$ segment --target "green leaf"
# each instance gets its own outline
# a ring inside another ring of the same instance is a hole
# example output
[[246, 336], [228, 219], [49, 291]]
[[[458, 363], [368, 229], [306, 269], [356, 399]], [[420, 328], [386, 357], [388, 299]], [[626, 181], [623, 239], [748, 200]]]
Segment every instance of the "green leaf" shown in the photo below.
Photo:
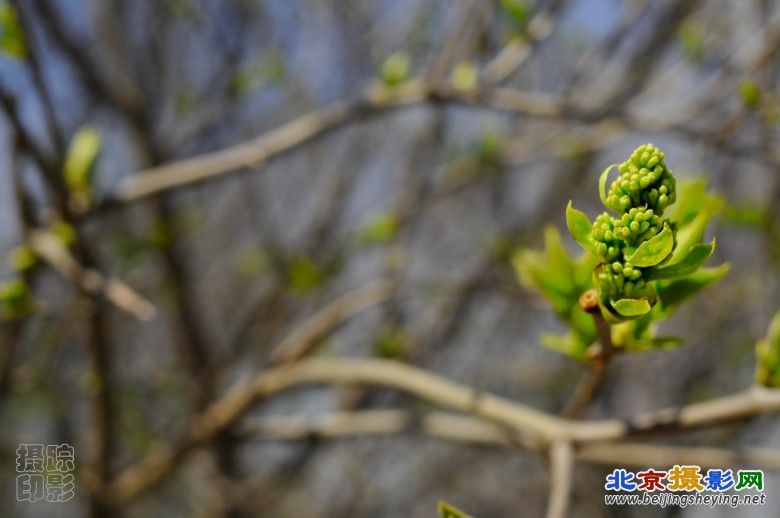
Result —
[[463, 61], [456, 66], [453, 70], [450, 77], [450, 82], [453, 88], [458, 91], [469, 91], [475, 89], [478, 83], [479, 71], [472, 61]]
[[668, 224], [664, 224], [664, 229], [654, 237], [642, 243], [628, 260], [634, 267], [651, 267], [659, 264], [670, 255], [674, 246], [674, 235]]
[[5, 53], [16, 59], [23, 59], [27, 57], [28, 51], [25, 35], [20, 23], [15, 9], [9, 4], [5, 2], [0, 2], [0, 53]]
[[439, 501], [438, 506], [438, 513], [440, 518], [472, 518], [471, 516], [446, 503], [442, 501]]
[[396, 86], [408, 80], [411, 68], [411, 60], [407, 54], [401, 52], [397, 52], [390, 55], [383, 63], [381, 67], [381, 77], [385, 84], [389, 86]]
[[761, 91], [756, 82], [749, 78], [745, 78], [740, 82], [739, 91], [744, 105], [748, 108], [752, 109], [758, 107], [761, 97]]
[[765, 224], [771, 217], [769, 207], [760, 205], [756, 203], [751, 203], [739, 206], [730, 204], [726, 206], [724, 217], [724, 221], [743, 225], [760, 227]]
[[412, 341], [407, 331], [400, 327], [391, 327], [381, 331], [374, 340], [373, 344], [373, 348], [376, 354], [381, 357], [391, 359], [399, 359], [405, 357], [412, 349]]
[[310, 291], [322, 285], [325, 280], [325, 274], [315, 262], [307, 257], [299, 257], [292, 260], [287, 269], [287, 280], [291, 290], [301, 293]]
[[17, 272], [21, 272], [29, 269], [36, 265], [38, 257], [34, 250], [30, 247], [26, 245], [19, 245], [11, 250], [8, 254], [7, 260], [12, 269]]
[[87, 191], [91, 189], [91, 175], [93, 166], [101, 148], [101, 137], [97, 130], [92, 126], [86, 125], [78, 129], [71, 141], [64, 167], [64, 173], [66, 184], [71, 190], [80, 191]]
[[575, 360], [584, 362], [588, 360], [586, 352], [589, 346], [592, 345], [595, 339], [585, 342], [576, 333], [570, 332], [563, 335], [558, 335], [551, 333], [541, 333], [540, 338], [541, 344], [551, 350], [569, 357]]
[[632, 318], [633, 317], [638, 317], [649, 313], [652, 309], [647, 299], [623, 299], [610, 303], [617, 313], [624, 317]]
[[530, 17], [532, 10], [531, 6], [529, 4], [528, 0], [501, 0], [501, 7], [511, 18], [518, 29], [523, 29], [526, 25]]
[[706, 212], [702, 212], [691, 221], [677, 230], [677, 244], [674, 250], [669, 264], [672, 265], [682, 259], [692, 246], [701, 243], [705, 231], [712, 215]]
[[756, 378], [756, 383], [771, 387], [780, 387], [780, 311], [778, 311], [771, 322], [766, 337], [758, 342], [756, 346], [757, 363]]
[[629, 348], [631, 351], [638, 352], [649, 350], [664, 350], [673, 349], [684, 343], [684, 339], [677, 337], [657, 337], [655, 338], [645, 338], [637, 340], [629, 344]]
[[688, 20], [682, 24], [678, 32], [678, 39], [683, 52], [690, 60], [697, 61], [703, 57], [704, 51], [705, 30], [701, 22], [692, 20]]
[[520, 250], [513, 255], [512, 263], [521, 285], [527, 288], [536, 288], [548, 299], [557, 313], [562, 316], [566, 315], [572, 304], [570, 289], [566, 284], [566, 279], [562, 279], [550, 269], [550, 265], [545, 255], [529, 250]]
[[700, 244], [692, 246], [684, 257], [675, 264], [662, 268], [649, 270], [643, 273], [643, 279], [648, 280], [671, 279], [686, 276], [695, 272], [705, 264], [711, 257], [715, 247], [715, 240], [709, 244]]
[[0, 283], [0, 317], [4, 320], [11, 320], [23, 317], [32, 309], [32, 301], [30, 293], [26, 284], [20, 279], [16, 279], [8, 282]]
[[74, 244], [76, 240], [76, 235], [75, 231], [71, 225], [61, 220], [58, 220], [49, 227], [48, 231], [59, 240], [62, 245], [67, 248]]
[[602, 203], [606, 208], [607, 204], [606, 187], [610, 170], [614, 167], [619, 167], [619, 164], [612, 164], [605, 169], [602, 174], [599, 181], [599, 192]]
[[572, 207], [572, 203], [570, 200], [566, 212], [567, 226], [571, 234], [580, 245], [587, 250], [595, 253], [595, 248], [593, 244], [592, 231], [592, 224], [586, 215], [582, 212]]
[[656, 285], [656, 290], [659, 301], [659, 318], [666, 318], [672, 310], [710, 285], [716, 282], [724, 276], [730, 270], [730, 265], [727, 263], [715, 268], [704, 268], [686, 277], [669, 281], [659, 281]]
[[[700, 213], [706, 213], [712, 216], [720, 212], [724, 206], [724, 202], [722, 198], [707, 191], [707, 181], [699, 179], [697, 180], [690, 180], [678, 183], [678, 202], [673, 206], [668, 209], [668, 217], [673, 221], [677, 222], [679, 230], [688, 224], [696, 218]], [[678, 232], [678, 242], [680, 236]]]
[[372, 217], [362, 231], [362, 241], [369, 243], [382, 243], [390, 240], [396, 235], [399, 228], [399, 222], [394, 216], [387, 214], [380, 214]]

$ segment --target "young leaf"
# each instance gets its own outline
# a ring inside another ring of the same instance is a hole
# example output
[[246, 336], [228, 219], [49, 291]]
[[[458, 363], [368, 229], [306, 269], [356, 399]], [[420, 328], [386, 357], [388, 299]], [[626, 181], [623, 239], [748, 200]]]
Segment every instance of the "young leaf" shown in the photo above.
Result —
[[25, 315], [32, 307], [31, 297], [27, 285], [21, 280], [17, 279], [8, 282], [0, 283], [0, 319], [5, 320], [11, 320], [19, 318]]
[[501, 6], [503, 10], [509, 14], [512, 20], [518, 29], [523, 29], [527, 23], [532, 11], [532, 7], [527, 0], [501, 0]]
[[622, 299], [615, 302], [610, 302], [615, 311], [623, 317], [634, 318], [644, 315], [650, 312], [652, 309], [647, 299]]
[[536, 288], [548, 299], [557, 313], [562, 316], [566, 314], [574, 301], [570, 300], [569, 289], [564, 279], [564, 284], [557, 274], [551, 270], [549, 262], [545, 255], [529, 250], [519, 250], [512, 256], [512, 264], [521, 284], [527, 288]]
[[635, 341], [628, 346], [630, 350], [638, 352], [656, 349], [672, 349], [677, 347], [685, 341], [678, 337], [658, 337], [656, 338], [646, 338]]
[[740, 82], [739, 89], [743, 104], [748, 108], [753, 109], [758, 107], [761, 97], [761, 90], [755, 81], [749, 78], [745, 78]]
[[644, 280], [651, 280], [670, 279], [687, 276], [695, 272], [705, 264], [711, 258], [715, 245], [715, 241], [709, 244], [701, 244], [691, 247], [685, 256], [678, 262], [672, 265], [662, 268], [647, 271], [644, 275]]
[[592, 226], [587, 216], [582, 212], [573, 208], [570, 200], [567, 207], [566, 216], [568, 229], [576, 241], [585, 249], [595, 253], [595, 248], [593, 244], [592, 231]]
[[64, 175], [67, 186], [71, 191], [88, 192], [91, 190], [91, 176], [93, 165], [100, 151], [101, 145], [101, 137], [97, 130], [91, 126], [82, 126], [75, 134], [71, 141], [64, 167]]
[[8, 254], [7, 260], [12, 269], [17, 272], [21, 272], [32, 268], [38, 261], [38, 256], [32, 248], [26, 245], [19, 245], [11, 250]]
[[13, 6], [5, 2], [0, 2], [0, 54], [5, 53], [16, 59], [23, 59], [27, 57], [28, 51], [25, 35], [18, 18], [17, 13]]
[[402, 52], [395, 52], [385, 59], [381, 67], [381, 77], [385, 84], [389, 86], [396, 86], [408, 80], [411, 68], [411, 61], [408, 55]]
[[628, 260], [634, 267], [649, 267], [657, 265], [669, 256], [674, 246], [674, 235], [668, 224], [664, 224], [664, 229], [654, 237], [642, 243], [634, 253]]
[[442, 501], [439, 501], [438, 506], [438, 513], [440, 518], [473, 518], [469, 515], [468, 515], [454, 507]]
[[587, 358], [586, 350], [594, 343], [595, 338], [586, 342], [574, 332], [570, 332], [563, 335], [558, 335], [551, 333], [541, 333], [540, 338], [541, 344], [551, 350], [569, 357], [577, 361], [586, 362]]
[[691, 221], [678, 229], [677, 236], [677, 245], [673, 253], [669, 265], [674, 264], [684, 257], [684, 256], [693, 245], [700, 244], [707, 226], [712, 215], [706, 212], [702, 212]]
[[458, 91], [469, 91], [475, 89], [478, 83], [479, 76], [479, 72], [473, 62], [465, 61], [458, 64], [453, 70], [450, 77], [450, 82], [453, 88]]
[[711, 216], [717, 214], [723, 208], [724, 202], [720, 197], [707, 191], [707, 181], [699, 179], [682, 182], [678, 184], [678, 203], [671, 207], [667, 214], [670, 219], [677, 222], [680, 228], [685, 226], [702, 213], [706, 213]]
[[619, 167], [619, 164], [612, 164], [603, 171], [599, 181], [599, 192], [602, 203], [607, 207], [606, 187], [610, 170], [614, 167]]
[[656, 284], [656, 290], [659, 301], [659, 319], [665, 318], [672, 310], [686, 300], [694, 296], [702, 290], [720, 279], [729, 271], [730, 266], [728, 263], [716, 268], [704, 268], [686, 277], [669, 281], [661, 281]]
[[780, 368], [780, 311], [778, 311], [771, 322], [766, 337], [758, 342], [756, 348], [757, 361], [756, 382], [762, 385], [772, 387], [776, 387], [780, 386], [780, 378], [778, 371]]
[[399, 222], [392, 214], [377, 214], [371, 218], [363, 229], [362, 234], [362, 240], [367, 243], [382, 243], [390, 240], [397, 234], [399, 227]]

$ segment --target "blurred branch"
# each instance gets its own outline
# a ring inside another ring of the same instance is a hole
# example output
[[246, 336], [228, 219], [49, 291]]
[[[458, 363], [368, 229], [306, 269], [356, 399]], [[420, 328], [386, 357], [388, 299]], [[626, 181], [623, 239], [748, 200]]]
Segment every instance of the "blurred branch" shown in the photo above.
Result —
[[590, 444], [578, 449], [578, 459], [588, 462], [610, 466], [620, 465], [625, 466], [636, 466], [645, 468], [654, 466], [661, 467], [677, 464], [697, 465], [703, 469], [745, 466], [776, 470], [780, 470], [780, 451], [772, 449], [749, 448], [743, 451], [732, 451], [714, 448], [687, 446], [677, 447], [637, 443], [619, 442], [620, 443]]
[[445, 79], [448, 73], [456, 63], [459, 53], [463, 51], [466, 44], [473, 36], [472, 29], [474, 22], [480, 18], [479, 8], [484, 6], [479, 2], [469, 0], [459, 13], [459, 18], [450, 30], [448, 36], [442, 43], [425, 77], [425, 83], [432, 85], [440, 85]]
[[353, 102], [339, 101], [301, 116], [252, 140], [217, 151], [176, 162], [153, 167], [123, 179], [108, 202], [130, 203], [155, 194], [223, 175], [252, 166], [257, 167], [271, 159], [354, 119], [396, 108], [413, 105], [425, 101], [487, 106], [494, 109], [519, 113], [531, 116], [552, 117], [561, 115], [564, 108], [555, 96], [509, 89], [479, 90], [460, 92], [445, 88], [430, 88], [414, 82], [395, 90], [369, 88], [360, 100]]
[[605, 319], [598, 304], [598, 293], [597, 289], [591, 289], [582, 294], [579, 300], [579, 305], [584, 311], [592, 316], [598, 340], [598, 349], [592, 356], [590, 369], [583, 377], [574, 394], [564, 410], [563, 415], [569, 418], [577, 418], [600, 392], [607, 380], [607, 371], [615, 351], [612, 341], [610, 325]]
[[551, 467], [550, 484], [551, 483], [547, 518], [566, 518], [572, 491], [575, 462], [574, 450], [571, 442], [564, 440], [557, 440], [550, 446], [550, 463]]
[[[280, 416], [245, 419], [235, 432], [241, 437], [248, 440], [270, 441], [275, 440], [306, 440], [311, 438], [334, 439], [358, 436], [383, 435], [419, 431], [431, 437], [469, 443], [507, 447], [534, 446], [518, 442], [511, 429], [474, 417], [438, 411], [418, 415], [405, 409], [337, 412], [313, 418], [301, 416]], [[678, 464], [696, 465], [705, 468], [722, 468], [728, 466], [751, 466], [757, 468], [780, 470], [780, 450], [752, 448], [741, 451], [733, 451], [716, 448], [685, 446], [669, 446], [620, 441], [613, 442], [581, 444], [575, 451], [577, 460], [594, 464], [650, 467]]]
[[301, 325], [296, 327], [294, 331], [270, 352], [267, 363], [272, 366], [283, 365], [289, 365], [299, 360], [309, 353], [314, 345], [328, 334], [332, 332], [335, 327], [359, 312], [388, 300], [395, 295], [397, 288], [396, 284], [391, 282], [377, 282], [351, 292], [335, 300], [313, 315]]
[[343, 437], [370, 435], [384, 435], [419, 430], [428, 435], [439, 438], [482, 444], [513, 446], [517, 444], [508, 430], [495, 424], [471, 417], [443, 412], [432, 412], [417, 416], [407, 410], [396, 410], [371, 410], [347, 412], [336, 412], [313, 419], [299, 416], [258, 418], [247, 419], [235, 431], [241, 438], [252, 440], [297, 440], [313, 438], [332, 439]]
[[108, 499], [126, 502], [159, 482], [163, 477], [181, 465], [181, 461], [192, 448], [208, 443], [239, 419], [258, 401], [295, 386], [311, 384], [364, 384], [388, 387], [412, 394], [431, 403], [469, 414], [509, 428], [520, 443], [538, 449], [546, 449], [558, 440], [581, 444], [620, 440], [627, 437], [652, 432], [672, 431], [723, 423], [760, 414], [780, 411], [780, 391], [755, 386], [744, 392], [680, 408], [672, 408], [648, 412], [629, 419], [608, 419], [584, 422], [557, 417], [531, 407], [461, 385], [419, 368], [387, 360], [311, 359], [286, 367], [275, 368], [260, 373], [251, 379], [238, 382], [223, 396], [192, 422], [186, 435], [175, 442], [159, 447], [138, 464], [124, 471], [105, 490]]
[[154, 317], [156, 310], [153, 304], [145, 299], [120, 280], [105, 277], [95, 270], [83, 268], [57, 238], [47, 233], [39, 231], [30, 231], [28, 238], [28, 242], [32, 249], [50, 265], [65, 279], [71, 282], [87, 293], [103, 296], [121, 310], [130, 314], [142, 321], [148, 321]]
[[519, 69], [533, 53], [537, 46], [548, 38], [553, 32], [562, 13], [568, 4], [568, 0], [557, 0], [549, 3], [545, 9], [534, 16], [529, 22], [523, 34], [515, 37], [485, 66], [482, 72], [483, 81], [488, 84], [498, 84], [504, 81]]

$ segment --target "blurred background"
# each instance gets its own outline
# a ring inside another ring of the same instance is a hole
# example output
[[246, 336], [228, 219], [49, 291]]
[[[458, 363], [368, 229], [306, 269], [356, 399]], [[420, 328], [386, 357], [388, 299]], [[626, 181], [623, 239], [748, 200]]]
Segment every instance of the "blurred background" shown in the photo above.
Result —
[[[638, 145], [653, 141], [679, 179], [702, 178], [726, 201], [720, 217], [707, 233], [719, 241], [712, 264], [732, 263], [730, 275], [665, 323], [662, 332], [687, 339], [679, 349], [621, 356], [613, 363], [610, 381], [584, 417], [624, 416], [737, 392], [753, 382], [755, 344], [780, 304], [780, 214], [778, 57], [780, 6], [775, 1], [546, 0], [18, 0], [0, 3], [0, 240], [3, 317], [0, 354], [0, 516], [115, 516], [432, 517], [441, 498], [479, 517], [544, 516], [550, 469], [543, 453], [432, 440], [412, 426], [397, 434], [329, 439], [305, 434], [294, 440], [267, 440], [251, 424], [264, 416], [302, 416], [307, 423], [333, 411], [400, 409], [422, 415], [431, 407], [394, 390], [352, 387], [294, 389], [259, 403], [224, 434], [176, 459], [176, 468], [121, 505], [104, 502], [101, 487], [164, 443], [176, 444], [196, 415], [234, 383], [275, 363], [307, 356], [393, 358], [552, 413], [560, 413], [586, 366], [540, 346], [539, 333], [564, 330], [544, 300], [519, 288], [510, 260], [513, 249], [542, 246], [546, 224], [564, 229], [568, 200], [593, 217], [599, 212], [597, 178], [606, 165], [624, 161]], [[20, 443], [72, 444], [76, 451], [75, 496], [69, 503], [16, 502], [16, 449]], [[768, 475], [768, 505], [761, 509], [604, 508], [602, 483], [610, 467], [579, 465], [570, 516], [778, 516], [780, 477]], [[669, 444], [780, 447], [780, 428], [774, 415], [665, 439]]]

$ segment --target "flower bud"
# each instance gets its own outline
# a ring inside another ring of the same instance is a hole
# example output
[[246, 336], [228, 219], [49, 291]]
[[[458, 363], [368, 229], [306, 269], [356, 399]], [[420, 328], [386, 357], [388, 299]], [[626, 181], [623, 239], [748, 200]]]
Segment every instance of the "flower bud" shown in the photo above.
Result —
[[625, 242], [629, 246], [636, 246], [642, 242], [655, 236], [663, 229], [663, 220], [645, 205], [638, 208], [634, 207], [617, 219], [614, 226], [614, 232], [617, 237]]
[[594, 224], [592, 233], [595, 243], [596, 251], [606, 264], [621, 255], [622, 250], [625, 245], [618, 237], [615, 226], [616, 220], [607, 213], [603, 213], [602, 215], [598, 216]]
[[618, 300], [622, 298], [626, 298], [645, 287], [645, 282], [642, 278], [642, 273], [640, 269], [635, 267], [627, 261], [619, 260], [614, 260], [613, 262], [604, 264], [604, 269], [597, 275], [600, 291], [609, 295], [612, 300]]
[[676, 183], [671, 171], [667, 167], [664, 161], [664, 153], [650, 143], [637, 148], [628, 160], [619, 166], [620, 176], [612, 183], [606, 198], [606, 206], [622, 215], [627, 213], [633, 208], [645, 207], [653, 211], [656, 216], [660, 217], [665, 209], [676, 201]]

